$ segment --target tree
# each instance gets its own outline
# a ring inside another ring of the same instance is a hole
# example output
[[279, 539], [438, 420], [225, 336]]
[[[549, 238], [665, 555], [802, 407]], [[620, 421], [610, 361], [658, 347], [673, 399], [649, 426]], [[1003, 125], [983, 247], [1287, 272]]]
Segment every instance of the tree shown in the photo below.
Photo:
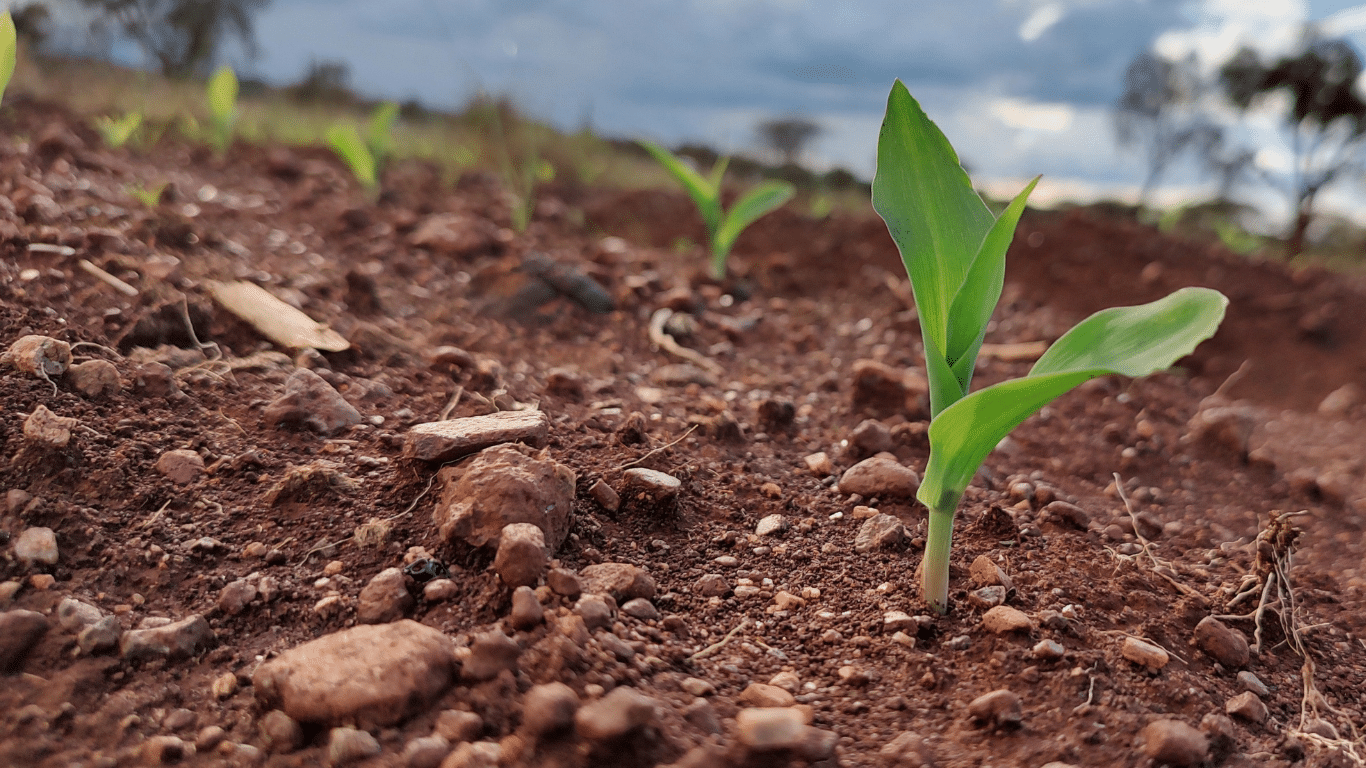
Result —
[[1286, 247], [1293, 256], [1303, 249], [1306, 232], [1313, 219], [1316, 198], [1322, 190], [1361, 166], [1361, 152], [1366, 143], [1366, 104], [1355, 85], [1364, 68], [1355, 48], [1343, 39], [1319, 39], [1310, 30], [1299, 52], [1264, 64], [1257, 52], [1245, 47], [1221, 67], [1220, 78], [1228, 101], [1241, 113], [1276, 104], [1269, 96], [1280, 93], [1288, 96], [1288, 109], [1281, 118], [1283, 128], [1288, 135], [1292, 162], [1287, 173], [1279, 174], [1264, 168], [1262, 178], [1288, 196], [1292, 204], [1293, 218]]
[[790, 117], [763, 121], [757, 127], [757, 131], [762, 140], [782, 157], [784, 165], [796, 165], [806, 145], [823, 130], [818, 124], [809, 119], [801, 117]]
[[150, 59], [157, 61], [163, 73], [169, 76], [184, 77], [205, 74], [214, 62], [214, 57], [229, 38], [236, 37], [251, 55], [256, 53], [253, 14], [268, 6], [271, 0], [80, 0], [83, 4], [101, 13], [101, 20], [115, 25], [120, 33], [136, 43]]
[[1206, 87], [1199, 75], [1194, 58], [1174, 61], [1145, 50], [1135, 58], [1125, 72], [1125, 89], [1117, 106], [1115, 117], [1116, 135], [1122, 146], [1139, 145], [1147, 156], [1148, 168], [1139, 196], [1139, 207], [1146, 207], [1153, 189], [1175, 160], [1184, 153], [1191, 152], [1207, 160], [1217, 155], [1223, 136], [1223, 130], [1202, 112], [1200, 103]]

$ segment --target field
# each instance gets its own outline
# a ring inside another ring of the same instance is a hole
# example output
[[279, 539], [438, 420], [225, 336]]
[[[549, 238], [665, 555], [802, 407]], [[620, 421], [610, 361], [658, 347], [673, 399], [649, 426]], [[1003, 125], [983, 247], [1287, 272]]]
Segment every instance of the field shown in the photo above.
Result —
[[[8, 97], [0, 128], [0, 346], [34, 334], [69, 343], [74, 367], [37, 376], [16, 353], [0, 379], [0, 547], [0, 765], [196, 765], [729, 766], [1361, 765], [1366, 757], [1366, 541], [1366, 290], [1353, 276], [1251, 260], [1096, 210], [1026, 213], [1009, 256], [1006, 290], [977, 373], [985, 384], [1025, 373], [1042, 346], [1089, 312], [1203, 284], [1232, 300], [1221, 331], [1172, 371], [1143, 380], [1095, 379], [1030, 419], [989, 457], [963, 504], [946, 617], [927, 612], [916, 576], [926, 524], [906, 478], [925, 467], [927, 412], [917, 321], [896, 247], [870, 209], [814, 216], [793, 205], [760, 220], [738, 240], [727, 282], [707, 279], [702, 225], [683, 193], [555, 180], [541, 186], [526, 230], [512, 228], [515, 201], [494, 173], [468, 170], [452, 188], [443, 169], [414, 159], [394, 164], [373, 202], [327, 150], [238, 143], [222, 158], [170, 135], [146, 150], [106, 149], [84, 120], [51, 103]], [[275, 343], [213, 296], [217, 285], [251, 282], [341, 336], [347, 349], [327, 352]], [[525, 426], [526, 447], [428, 453], [426, 435], [495, 413]], [[464, 504], [495, 521], [536, 524], [551, 552], [506, 546], [444, 516]], [[306, 658], [293, 650], [322, 637], [327, 647]], [[156, 201], [134, 195], [166, 184]]]

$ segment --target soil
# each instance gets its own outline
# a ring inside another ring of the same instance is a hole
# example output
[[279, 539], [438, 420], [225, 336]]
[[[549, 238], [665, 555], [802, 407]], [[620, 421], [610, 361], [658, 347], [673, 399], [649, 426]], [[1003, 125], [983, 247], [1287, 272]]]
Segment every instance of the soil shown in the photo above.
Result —
[[[1049, 341], [1090, 312], [1199, 284], [1223, 290], [1232, 302], [1220, 332], [1169, 374], [1090, 382], [1032, 417], [991, 455], [963, 503], [955, 541], [949, 614], [931, 614], [918, 593], [926, 510], [909, 498], [864, 499], [838, 492], [838, 474], [863, 457], [853, 431], [869, 417], [887, 427], [897, 461], [920, 472], [927, 458], [925, 402], [913, 394], [885, 410], [855, 398], [854, 363], [873, 359], [911, 375], [920, 369], [919, 333], [896, 248], [873, 213], [815, 219], [785, 209], [762, 219], [739, 239], [726, 283], [705, 279], [701, 224], [682, 193], [546, 186], [527, 231], [512, 232], [509, 199], [493, 177], [468, 173], [452, 191], [431, 167], [395, 166], [372, 203], [325, 151], [235, 145], [224, 159], [167, 139], [146, 154], [104, 149], [82, 123], [57, 107], [15, 99], [0, 118], [0, 343], [37, 333], [75, 344], [74, 358], [112, 361], [123, 386], [98, 396], [9, 367], [0, 379], [1, 582], [18, 583], [8, 607], [47, 614], [51, 627], [0, 680], [0, 765], [137, 765], [156, 736], [179, 736], [185, 749], [151, 756], [200, 763], [324, 764], [330, 724], [308, 723], [300, 750], [267, 752], [252, 672], [298, 644], [355, 626], [357, 595], [370, 578], [421, 548], [450, 567], [458, 594], [440, 602], [420, 598], [407, 615], [467, 645], [475, 634], [502, 627], [526, 651], [553, 630], [508, 628], [511, 593], [491, 568], [494, 553], [445, 542], [432, 522], [437, 467], [401, 456], [412, 424], [456, 418], [534, 404], [551, 418], [546, 454], [578, 476], [570, 537], [554, 556], [564, 569], [605, 562], [637, 564], [656, 580], [659, 620], [618, 615], [612, 630], [635, 654], [603, 654], [598, 633], [580, 665], [539, 665], [545, 654], [525, 653], [516, 674], [450, 686], [430, 708], [376, 734], [382, 751], [357, 765], [405, 765], [405, 744], [431, 734], [439, 711], [473, 709], [509, 765], [729, 765], [1150, 765], [1150, 722], [1175, 719], [1213, 735], [1207, 765], [1361, 765], [1366, 724], [1365, 409], [1361, 401], [1320, 413], [1323, 398], [1347, 385], [1366, 386], [1366, 290], [1342, 275], [1247, 260], [1095, 211], [1029, 212], [1019, 228], [990, 344]], [[518, 734], [525, 691], [558, 679], [586, 701], [627, 685], [656, 700], [655, 715], [623, 739], [600, 744], [569, 732], [531, 743]], [[116, 616], [126, 631], [153, 617], [205, 616], [216, 639], [191, 658], [138, 660], [81, 651], [54, 611], [69, 596]], [[352, 341], [341, 353], [279, 349], [209, 298], [209, 280], [252, 280]], [[743, 690], [781, 674], [813, 727], [833, 735], [826, 747], [768, 752], [745, 749], [736, 720]], [[317, 369], [359, 409], [365, 421], [331, 437], [271, 424], [265, 415], [294, 366]], [[1029, 628], [997, 635], [985, 627], [968, 566], [984, 554], [1007, 575]], [[625, 467], [655, 468], [683, 480], [676, 503], [606, 509], [589, 490], [599, 479], [620, 490]], [[663, 306], [680, 310], [670, 330], [721, 371], [683, 384], [658, 379], [663, 366], [684, 362], [650, 343], [649, 320]], [[1232, 615], [1225, 623], [1261, 644], [1243, 671], [1220, 663], [1195, 642], [1195, 626], [1208, 615]], [[911, 541], [893, 551], [853, 549], [867, 506], [900, 519]], [[271, 493], [289, 472], [322, 460], [350, 479], [313, 496]], [[1233, 408], [1245, 426], [1241, 437], [1198, 439], [1188, 426], [1204, 406]], [[39, 526], [54, 530], [61, 558], [53, 565], [21, 563], [13, 551], [22, 531]], [[23, 428], [40, 405], [75, 422], [67, 446], [43, 448]], [[968, 704], [1001, 688], [1020, 697], [1019, 722], [974, 720]], [[279, 593], [229, 613], [219, 597], [229, 583], [270, 576]], [[557, 263], [568, 287], [530, 301], [529, 254]], [[688, 677], [706, 680], [719, 734], [686, 717]], [[1265, 683], [1263, 723], [1225, 709], [1245, 689], [1240, 670]], [[156, 467], [166, 451], [197, 452], [207, 469], [179, 484]], [[1126, 638], [1142, 638], [1169, 651], [1170, 663], [1149, 672], [1121, 654]], [[1298, 557], [1282, 537], [1257, 544], [1276, 512], [1298, 512]], [[1026, 373], [1030, 362], [983, 356], [978, 386]], [[1260, 631], [1252, 620], [1260, 592], [1230, 608], [1236, 593], [1280, 573]], [[453, 214], [458, 236], [443, 244], [416, 237], [433, 214]], [[1052, 499], [1071, 501], [1089, 518], [1073, 525], [1041, 509]], [[129, 297], [80, 267], [85, 259], [138, 289]], [[224, 729], [223, 744], [196, 752], [187, 747], [210, 725]], [[164, 183], [161, 204], [147, 208], [128, 192]], [[541, 588], [547, 614], [567, 613], [575, 602]], [[598, 315], [588, 277], [604, 288], [616, 309]], [[725, 580], [724, 594], [704, 597], [697, 583], [710, 573]], [[755, 525], [779, 513], [788, 529], [761, 539]], [[919, 617], [898, 635], [884, 621], [891, 610]], [[814, 473], [805, 459], [825, 452], [836, 474]], [[211, 685], [228, 672], [242, 685], [221, 698]], [[917, 746], [889, 756], [883, 749], [904, 732]], [[806, 598], [779, 612], [779, 591]], [[170, 384], [150, 360], [175, 369]]]

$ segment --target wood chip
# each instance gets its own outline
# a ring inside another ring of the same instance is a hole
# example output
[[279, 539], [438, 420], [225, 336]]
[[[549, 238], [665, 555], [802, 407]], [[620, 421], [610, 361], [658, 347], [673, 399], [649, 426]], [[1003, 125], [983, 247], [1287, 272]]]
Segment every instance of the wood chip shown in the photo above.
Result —
[[229, 283], [209, 281], [208, 286], [214, 298], [230, 312], [251, 325], [264, 336], [276, 344], [287, 349], [311, 348], [334, 352], [346, 350], [351, 345], [341, 335], [284, 302], [258, 285], [241, 281]]

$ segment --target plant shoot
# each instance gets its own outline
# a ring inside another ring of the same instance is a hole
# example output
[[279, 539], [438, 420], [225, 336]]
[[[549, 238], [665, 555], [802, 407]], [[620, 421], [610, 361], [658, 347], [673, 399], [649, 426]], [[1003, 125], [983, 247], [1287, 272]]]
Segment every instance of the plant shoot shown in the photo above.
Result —
[[0, 97], [2, 97], [15, 69], [17, 58], [17, 32], [10, 12], [7, 11], [0, 15]]
[[224, 154], [232, 141], [236, 114], [236, 105], [239, 87], [237, 78], [231, 67], [225, 65], [218, 68], [207, 84], [206, 94], [212, 125], [212, 142], [216, 152], [220, 155]]

